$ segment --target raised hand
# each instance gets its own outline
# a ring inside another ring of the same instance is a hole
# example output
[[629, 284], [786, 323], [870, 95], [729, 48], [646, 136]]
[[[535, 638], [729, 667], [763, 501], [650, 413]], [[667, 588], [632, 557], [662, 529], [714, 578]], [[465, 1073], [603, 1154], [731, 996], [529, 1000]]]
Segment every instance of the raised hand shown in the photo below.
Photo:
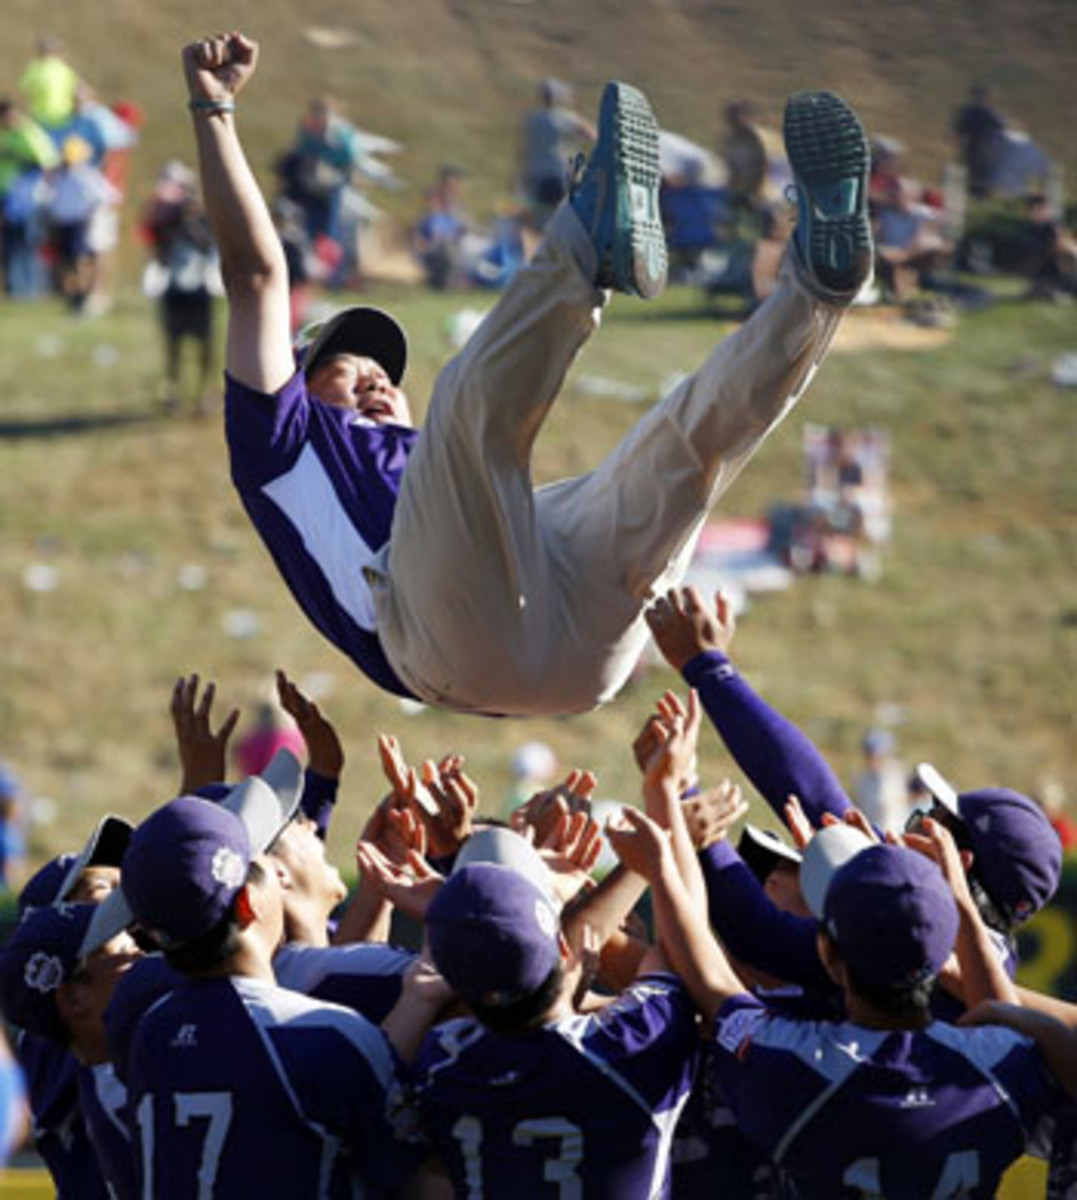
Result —
[[222, 101], [232, 100], [250, 79], [256, 68], [258, 53], [258, 44], [237, 31], [203, 38], [184, 47], [182, 56], [190, 97], [195, 100]]
[[649, 817], [635, 809], [626, 806], [606, 824], [606, 836], [617, 857], [626, 868], [652, 883], [659, 875], [665, 858], [673, 859], [669, 834]]
[[190, 794], [207, 784], [225, 781], [227, 745], [239, 719], [240, 709], [233, 709], [215, 732], [211, 726], [212, 707], [215, 695], [215, 684], [209, 681], [198, 699], [199, 675], [192, 675], [178, 678], [173, 689], [170, 707], [181, 768], [180, 794]]
[[316, 704], [312, 701], [288, 678], [283, 670], [277, 669], [276, 674], [276, 686], [281, 707], [294, 719], [306, 744], [310, 769], [326, 779], [339, 779], [343, 770], [345, 759], [343, 748], [335, 727], [321, 712]]
[[645, 613], [645, 618], [660, 651], [674, 669], [681, 670], [694, 658], [707, 650], [727, 653], [735, 632], [735, 620], [731, 598], [722, 590], [716, 594], [714, 612], [708, 611], [697, 589], [689, 586], [669, 590], [666, 595], [655, 601]]
[[372, 843], [360, 841], [356, 848], [356, 857], [361, 870], [372, 878], [382, 895], [402, 912], [419, 920], [424, 919], [426, 910], [444, 882], [443, 877], [430, 866], [422, 855], [413, 850], [409, 851], [403, 863], [390, 862]]
[[592, 772], [574, 768], [562, 782], [550, 788], [537, 792], [513, 812], [510, 819], [513, 828], [520, 832], [529, 826], [533, 828], [536, 846], [542, 844], [548, 837], [563, 813], [590, 815], [591, 801], [597, 786], [597, 778]]
[[730, 780], [725, 780], [716, 787], [708, 789], [689, 799], [682, 801], [681, 805], [689, 835], [696, 850], [701, 851], [726, 838], [733, 825], [748, 812], [748, 805], [742, 796], [741, 789]]

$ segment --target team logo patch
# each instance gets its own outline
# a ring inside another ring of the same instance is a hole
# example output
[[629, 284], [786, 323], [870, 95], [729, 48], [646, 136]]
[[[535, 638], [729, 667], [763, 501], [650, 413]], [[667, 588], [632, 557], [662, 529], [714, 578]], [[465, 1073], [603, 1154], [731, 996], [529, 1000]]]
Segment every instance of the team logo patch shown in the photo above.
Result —
[[64, 980], [64, 972], [62, 960], [57, 956], [40, 951], [31, 956], [24, 969], [24, 980], [28, 988], [44, 994], [54, 992]]
[[557, 927], [557, 917], [549, 903], [543, 899], [535, 899], [535, 916], [538, 927], [545, 936], [551, 938], [556, 937]]
[[211, 865], [211, 872], [214, 879], [219, 883], [230, 888], [237, 888], [241, 886], [246, 876], [246, 867], [240, 855], [230, 848], [223, 846], [218, 848], [213, 857]]
[[740, 1008], [721, 1021], [718, 1028], [717, 1041], [721, 1047], [739, 1058], [743, 1058], [749, 1047], [753, 1035], [765, 1019], [765, 1012], [755, 1008]]

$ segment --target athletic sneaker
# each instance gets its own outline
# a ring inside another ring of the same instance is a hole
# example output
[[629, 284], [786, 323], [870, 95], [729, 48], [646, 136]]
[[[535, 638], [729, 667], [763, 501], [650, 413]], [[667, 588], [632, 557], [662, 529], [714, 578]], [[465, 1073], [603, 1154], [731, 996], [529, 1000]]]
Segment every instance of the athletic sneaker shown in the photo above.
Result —
[[868, 141], [857, 115], [841, 98], [827, 91], [794, 93], [787, 102], [784, 120], [785, 144], [794, 179], [797, 220], [792, 242], [798, 273], [806, 288], [825, 302], [848, 303], [872, 273], [873, 247], [868, 211], [868, 181], [870, 158]]
[[625, 83], [611, 82], [605, 88], [600, 106], [598, 139], [586, 166], [572, 186], [569, 201], [592, 239], [598, 260], [597, 285], [650, 299], [659, 295], [665, 287], [667, 271], [666, 243], [659, 210], [660, 173], [657, 122], [645, 95]]

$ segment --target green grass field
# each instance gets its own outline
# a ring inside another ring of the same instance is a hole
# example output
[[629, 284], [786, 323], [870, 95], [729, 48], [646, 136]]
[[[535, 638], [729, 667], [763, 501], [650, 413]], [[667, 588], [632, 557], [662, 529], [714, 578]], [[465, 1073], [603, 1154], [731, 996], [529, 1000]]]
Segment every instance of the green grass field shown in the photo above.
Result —
[[[0, 635], [5, 686], [0, 697], [0, 754], [57, 807], [55, 821], [37, 832], [35, 855], [80, 843], [93, 817], [109, 809], [136, 816], [173, 793], [177, 775], [166, 704], [176, 675], [195, 670], [219, 682], [222, 703], [252, 711], [276, 664], [328, 687], [325, 704], [344, 732], [350, 763], [334, 849], [344, 862], [362, 815], [379, 792], [373, 748], [377, 731], [395, 729], [413, 758], [462, 749], [494, 809], [507, 791], [510, 749], [526, 738], [547, 739], [566, 763], [596, 767], [602, 796], [631, 796], [636, 786], [628, 746], [651, 700], [671, 677], [658, 671], [602, 712], [566, 721], [486, 722], [429, 712], [406, 718], [307, 627], [250, 530], [229, 485], [219, 420], [165, 419], [158, 406], [161, 351], [153, 313], [134, 287], [143, 251], [127, 236], [118, 260], [118, 304], [105, 319], [74, 323], [55, 305], [3, 306], [0, 321]], [[242, 103], [241, 130], [263, 180], [309, 98], [329, 91], [354, 121], [406, 144], [395, 166], [409, 187], [376, 196], [398, 227], [416, 213], [421, 190], [447, 155], [468, 168], [474, 212], [481, 218], [510, 190], [517, 125], [545, 74], [576, 83], [581, 108], [591, 107], [605, 78], [622, 77], [646, 86], [665, 125], [711, 145], [720, 134], [722, 105], [739, 94], [756, 98], [763, 121], [777, 128], [784, 94], [800, 86], [834, 86], [858, 105], [870, 130], [902, 137], [913, 169], [934, 180], [950, 153], [948, 118], [974, 78], [993, 84], [1001, 108], [1024, 122], [1073, 179], [1068, 59], [1077, 10], [1059, 0], [979, 6], [921, 1], [865, 12], [850, 0], [806, 8], [789, 0], [723, 4], [548, 0], [416, 0], [405, 5], [373, 2], [354, 12], [321, 1], [237, 0], [224, 9], [202, 0], [180, 7], [115, 0], [109, 7], [64, 5], [47, 13], [49, 28], [66, 39], [69, 57], [107, 100], [133, 99], [145, 112], [142, 143], [132, 160], [130, 219], [164, 161], [193, 153], [177, 54], [182, 43], [224, 24], [244, 27], [262, 42], [261, 70]], [[1032, 792], [1055, 780], [1077, 798], [1074, 757], [1074, 395], [1049, 384], [1051, 362], [1074, 344], [1072, 311], [1004, 302], [963, 320], [950, 342], [916, 352], [878, 349], [868, 316], [850, 318], [857, 348], [833, 354], [805, 402], [769, 442], [722, 503], [723, 514], [753, 516], [799, 493], [801, 423], [879, 424], [892, 434], [895, 529], [879, 585], [819, 577], [757, 604], [738, 635], [737, 661], [768, 697], [811, 731], [849, 780], [862, 731], [890, 711], [908, 760], [933, 759], [963, 787], [1002, 782]], [[675, 290], [651, 307], [618, 300], [572, 377], [600, 376], [658, 393], [671, 371], [691, 368], [726, 330], [691, 292]], [[638, 415], [638, 407], [588, 395], [570, 383], [539, 444], [536, 476], [545, 480], [593, 464]], [[383, 285], [365, 298], [394, 306], [413, 335], [409, 391], [421, 401], [448, 353], [447, 319], [474, 298], [441, 298]], [[0, 91], [12, 89], [39, 31], [39, 6], [12, 0], [0, 56]], [[239, 641], [224, 630], [236, 609], [256, 615], [258, 635]], [[29, 567], [55, 570], [54, 591], [26, 588]], [[712, 739], [703, 764], [711, 777], [727, 768]], [[205, 587], [184, 589], [192, 565], [204, 571]]]
[[[487, 721], [433, 712], [406, 717], [306, 625], [249, 527], [230, 486], [219, 418], [165, 418], [156, 401], [159, 348], [153, 313], [136, 293], [126, 290], [112, 314], [95, 321], [73, 321], [55, 305], [6, 306], [0, 328], [0, 624], [5, 664], [0, 747], [36, 791], [56, 800], [58, 819], [39, 831], [37, 853], [75, 845], [105, 810], [137, 816], [174, 793], [177, 776], [167, 705], [174, 677], [193, 670], [218, 681], [222, 706], [242, 705], [249, 718], [276, 665], [328, 688], [325, 705], [343, 732], [350, 762], [334, 847], [343, 863], [364, 813], [380, 793], [373, 739], [380, 730], [397, 731], [412, 758], [462, 750], [494, 810], [508, 789], [510, 750], [526, 738], [546, 739], [564, 762], [597, 769], [601, 796], [632, 797], [636, 784], [628, 746], [650, 704], [672, 676], [657, 669], [605, 710], [569, 720]], [[934, 349], [895, 351], [870, 348], [880, 317], [857, 311], [849, 318], [852, 349], [836, 349], [800, 407], [770, 440], [721, 504], [725, 515], [754, 516], [799, 493], [802, 422], [885, 426], [893, 439], [894, 535], [879, 584], [832, 577], [803, 578], [789, 592], [760, 599], [743, 622], [735, 649], [739, 665], [775, 704], [809, 729], [848, 781], [856, 768], [860, 735], [890, 705], [906, 757], [935, 761], [962, 787], [1003, 783], [1034, 793], [1053, 780], [1073, 792], [1074, 532], [1073, 395], [1049, 383], [1051, 362], [1072, 344], [1072, 311], [1006, 300], [962, 320], [952, 339]], [[536, 475], [543, 480], [591, 465], [638, 416], [639, 406], [584, 395], [571, 382], [593, 374], [658, 391], [671, 370], [692, 366], [729, 328], [702, 311], [696, 293], [676, 288], [654, 306], [617, 298], [577, 366], [539, 444]], [[450, 350], [444, 333], [451, 312], [474, 297], [439, 297], [384, 288], [368, 298], [393, 305], [414, 337], [411, 394], [422, 398]], [[238, 640], [224, 630], [235, 609], [255, 614], [256, 636]], [[25, 571], [36, 564], [54, 568], [56, 587], [43, 592], [26, 587]], [[729, 768], [714, 737], [706, 738], [704, 773], [713, 779]], [[185, 591], [179, 576], [190, 564], [203, 568], [205, 587]]]

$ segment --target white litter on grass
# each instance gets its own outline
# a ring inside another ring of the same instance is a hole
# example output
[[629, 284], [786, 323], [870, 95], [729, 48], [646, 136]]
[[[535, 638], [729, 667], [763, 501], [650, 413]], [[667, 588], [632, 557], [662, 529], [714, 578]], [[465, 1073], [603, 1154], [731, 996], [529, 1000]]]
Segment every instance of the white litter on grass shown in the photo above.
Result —
[[23, 572], [23, 583], [26, 589], [33, 592], [42, 593], [53, 592], [59, 585], [60, 577], [57, 569], [52, 565], [45, 563], [34, 563], [28, 565]]
[[1066, 352], [1057, 357], [1052, 366], [1051, 376], [1052, 382], [1061, 387], [1072, 388], [1077, 387], [1077, 352]]
[[92, 351], [92, 361], [96, 367], [103, 369], [111, 368], [119, 361], [120, 355], [116, 347], [106, 344], [98, 344]]
[[61, 338], [53, 334], [43, 334], [34, 344], [35, 353], [41, 358], [56, 358], [64, 348], [65, 343]]
[[470, 307], [464, 307], [453, 314], [447, 320], [447, 332], [450, 343], [457, 350], [461, 349], [467, 342], [486, 316], [488, 310], [482, 310]]
[[260, 621], [255, 613], [247, 609], [233, 609], [225, 613], [222, 619], [222, 628], [226, 635], [235, 640], [248, 640], [256, 636], [260, 629]]
[[303, 36], [306, 40], [317, 48], [323, 50], [334, 50], [351, 48], [359, 44], [360, 39], [358, 33], [352, 30], [319, 26], [310, 26], [303, 31]]
[[196, 563], [189, 563], [181, 566], [177, 573], [177, 585], [184, 591], [193, 592], [202, 590], [205, 586], [207, 581], [207, 573], [205, 568]]
[[615, 400], [622, 403], [637, 404], [645, 402], [653, 397], [649, 389], [602, 376], [594, 375], [584, 375], [573, 380], [572, 386], [576, 392], [593, 397]]
[[417, 716], [424, 712], [427, 706], [420, 701], [405, 697], [400, 697], [398, 700], [398, 706], [399, 710], [403, 715], [411, 717]]
[[322, 701], [333, 696], [337, 689], [335, 675], [327, 671], [320, 671], [307, 673], [300, 682], [300, 690], [314, 702]]

